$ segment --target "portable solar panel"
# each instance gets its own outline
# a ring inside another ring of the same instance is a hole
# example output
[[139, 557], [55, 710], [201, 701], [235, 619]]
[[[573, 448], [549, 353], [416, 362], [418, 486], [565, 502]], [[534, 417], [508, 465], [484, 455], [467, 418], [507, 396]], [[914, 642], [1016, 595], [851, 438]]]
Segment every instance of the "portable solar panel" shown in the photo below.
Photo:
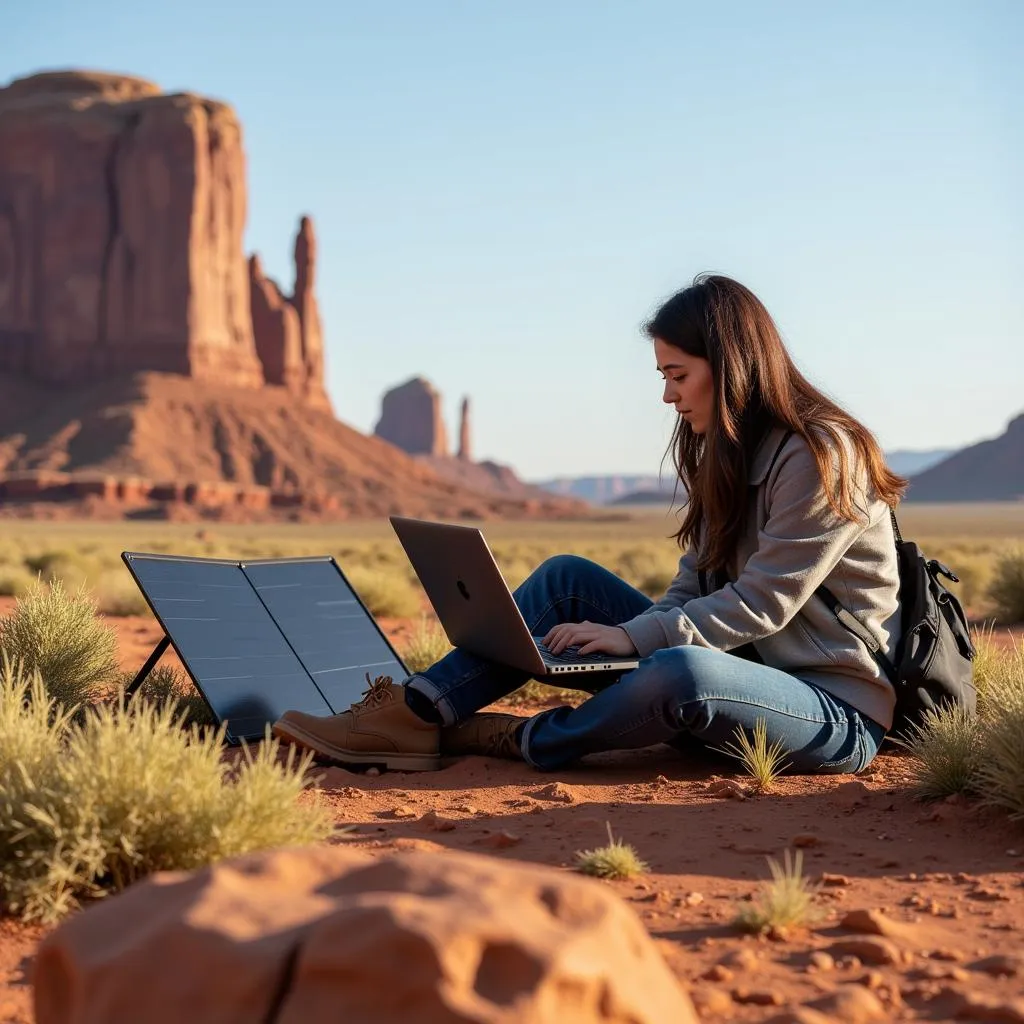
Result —
[[389, 674], [398, 680], [406, 676], [404, 666], [332, 558], [278, 559], [243, 562], [127, 552], [121, 556], [166, 634], [129, 688], [137, 689], [169, 644], [173, 645], [182, 663], [218, 721], [225, 722], [228, 742], [262, 739], [266, 726], [291, 709], [323, 716], [348, 709], [366, 687], [365, 675]]

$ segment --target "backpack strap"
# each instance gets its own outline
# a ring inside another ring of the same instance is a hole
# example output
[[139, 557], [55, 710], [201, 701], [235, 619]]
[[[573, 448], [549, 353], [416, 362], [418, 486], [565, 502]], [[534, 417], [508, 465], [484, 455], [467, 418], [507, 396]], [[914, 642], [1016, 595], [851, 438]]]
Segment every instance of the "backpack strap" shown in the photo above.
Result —
[[[814, 591], [826, 604], [841, 624], [864, 643], [891, 683], [895, 686], [899, 683], [898, 673], [893, 663], [882, 651], [879, 642], [861, 622], [841, 604], [832, 592], [822, 584]], [[903, 541], [894, 510], [890, 507], [890, 517], [894, 534], [894, 539], [898, 558], [900, 547]]]
[[815, 592], [826, 604], [841, 624], [851, 633], [856, 636], [863, 642], [891, 682], [895, 685], [897, 681], [897, 673], [890, 659], [882, 652], [879, 642], [859, 620], [841, 604], [832, 592], [825, 585], [820, 585]]

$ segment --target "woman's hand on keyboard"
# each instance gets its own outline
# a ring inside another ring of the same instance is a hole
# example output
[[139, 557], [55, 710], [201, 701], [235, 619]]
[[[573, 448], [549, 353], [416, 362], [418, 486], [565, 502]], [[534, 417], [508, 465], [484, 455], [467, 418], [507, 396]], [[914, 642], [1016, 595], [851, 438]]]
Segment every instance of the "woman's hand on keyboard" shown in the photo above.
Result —
[[627, 633], [621, 627], [602, 625], [585, 621], [580, 623], [563, 623], [552, 628], [543, 639], [545, 646], [555, 655], [561, 654], [567, 647], [578, 645], [580, 655], [602, 653], [626, 657], [637, 652]]

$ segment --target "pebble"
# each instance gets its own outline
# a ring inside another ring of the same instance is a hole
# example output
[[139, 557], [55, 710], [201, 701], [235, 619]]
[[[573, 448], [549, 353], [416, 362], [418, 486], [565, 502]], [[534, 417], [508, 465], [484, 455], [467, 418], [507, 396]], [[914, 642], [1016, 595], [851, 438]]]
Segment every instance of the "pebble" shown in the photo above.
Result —
[[1016, 977], [1024, 973], [1024, 957], [1012, 954], [1005, 954], [991, 956], [974, 962], [969, 965], [972, 970], [978, 971], [994, 977]]
[[748, 990], [744, 988], [738, 988], [731, 992], [734, 1002], [745, 1005], [770, 1006], [779, 1006], [785, 1003], [784, 995], [775, 990]]
[[809, 1007], [796, 1007], [771, 1017], [766, 1024], [834, 1024], [833, 1019]]
[[734, 1007], [733, 1001], [728, 993], [720, 989], [712, 987], [700, 987], [691, 992], [691, 998], [701, 1018], [716, 1017], [722, 1017], [732, 1014]]
[[998, 997], [976, 992], [956, 993], [959, 998], [954, 1010], [955, 1018], [983, 1021], [989, 1024], [1024, 1024], [1024, 999], [1019, 998], [1006, 1000]]
[[850, 886], [850, 879], [845, 875], [823, 872], [820, 877], [822, 885], [831, 887]]
[[861, 985], [849, 984], [840, 986], [836, 991], [810, 1003], [811, 1007], [819, 1010], [832, 1020], [845, 1022], [845, 1024], [864, 1024], [888, 1019], [889, 1014], [877, 996]]
[[761, 966], [761, 958], [750, 948], [741, 948], [729, 952], [719, 959], [719, 963], [724, 966], [736, 968], [742, 970], [752, 970]]
[[391, 812], [392, 816], [401, 819], [416, 817], [416, 811], [412, 808], [405, 805], [394, 807]]
[[692, 907], [699, 905], [704, 902], [704, 896], [698, 892], [691, 892], [685, 896], [682, 902], [687, 906]]
[[456, 821], [442, 816], [433, 810], [425, 813], [418, 819], [418, 825], [422, 828], [429, 831], [444, 832], [451, 831], [456, 828]]
[[365, 772], [366, 777], [379, 777], [381, 773], [380, 769], [375, 766], [370, 766]]
[[564, 783], [558, 782], [553, 782], [530, 794], [536, 798], [556, 802], [569, 803], [573, 803], [577, 802], [577, 796], [574, 790]]
[[793, 846], [799, 848], [810, 848], [820, 845], [820, 837], [813, 833], [800, 833], [793, 837], [791, 841]]
[[846, 912], [840, 923], [840, 928], [864, 934], [880, 935], [890, 938], [908, 937], [914, 932], [913, 926], [898, 922], [886, 916], [881, 910], [860, 908]]
[[809, 959], [810, 964], [817, 970], [821, 972], [832, 972], [835, 968], [835, 960], [829, 953], [819, 950], [810, 952]]
[[709, 784], [705, 791], [710, 796], [731, 799], [743, 800], [752, 793], [749, 788], [734, 780], [728, 779], [719, 779]]
[[362, 799], [366, 796], [365, 791], [351, 786], [347, 786], [337, 791], [344, 797], [355, 799]]
[[701, 979], [723, 983], [728, 983], [734, 979], [734, 972], [727, 967], [721, 964], [715, 964], [700, 975]]
[[863, 963], [879, 965], [900, 964], [903, 958], [900, 950], [889, 940], [881, 937], [873, 936], [859, 937], [839, 940], [830, 947], [830, 951], [833, 955], [854, 956]]

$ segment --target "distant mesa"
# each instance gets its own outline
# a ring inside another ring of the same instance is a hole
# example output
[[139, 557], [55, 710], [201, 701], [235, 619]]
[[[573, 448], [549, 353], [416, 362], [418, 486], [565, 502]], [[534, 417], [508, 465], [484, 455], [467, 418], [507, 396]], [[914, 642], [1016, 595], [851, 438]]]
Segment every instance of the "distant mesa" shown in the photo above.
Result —
[[[470, 399], [466, 396], [461, 402], [457, 452], [453, 457], [448, 442], [448, 435], [443, 415], [443, 400], [438, 390], [422, 376], [417, 376], [387, 391], [382, 398], [381, 415], [374, 429], [375, 436], [393, 445], [427, 465], [440, 475], [456, 483], [476, 489], [534, 500], [552, 500], [554, 496], [543, 488], [523, 482], [511, 467], [489, 460], [474, 462], [472, 458], [471, 411]], [[570, 500], [579, 508], [578, 500], [566, 495], [560, 500]]]
[[913, 502], [987, 502], [1024, 500], [1024, 412], [1011, 420], [1005, 432], [994, 439], [983, 441], [960, 450], [926, 470], [911, 477], [907, 500]]
[[[317, 241], [312, 218], [301, 217], [293, 245], [294, 283], [289, 295], [265, 274], [260, 256], [242, 252], [247, 200], [242, 126], [230, 105], [188, 92], [167, 94], [147, 79], [90, 71], [55, 71], [15, 80], [0, 90], [0, 514], [245, 518], [377, 516], [394, 512], [457, 517], [579, 515], [582, 504], [541, 493], [510, 492], [470, 462], [468, 406], [460, 442], [468, 478], [442, 473], [377, 438], [366, 437], [334, 418], [324, 384], [324, 335], [316, 295]], [[452, 463], [439, 417], [425, 440], [425, 456]], [[409, 400], [431, 420], [431, 396], [413, 388]]]

